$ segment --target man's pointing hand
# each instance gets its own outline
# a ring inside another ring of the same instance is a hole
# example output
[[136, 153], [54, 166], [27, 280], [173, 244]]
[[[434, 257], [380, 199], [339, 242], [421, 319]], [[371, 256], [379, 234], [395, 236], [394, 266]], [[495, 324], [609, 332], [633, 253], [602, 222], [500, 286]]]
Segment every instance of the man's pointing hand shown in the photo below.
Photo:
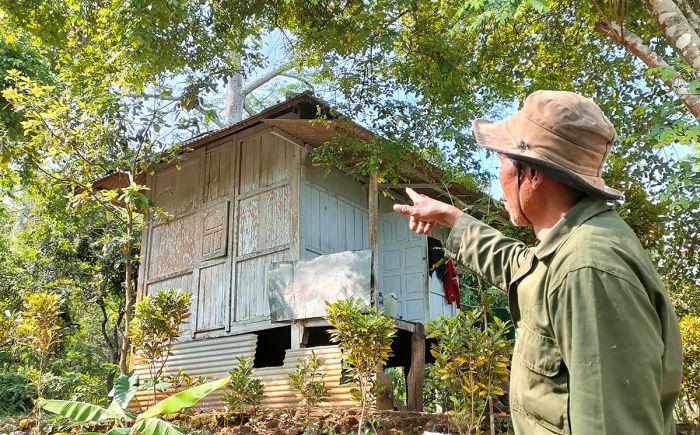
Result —
[[455, 207], [416, 192], [410, 188], [406, 188], [406, 193], [412, 201], [414, 205], [396, 204], [392, 207], [396, 213], [410, 216], [409, 229], [419, 234], [429, 234], [435, 224], [450, 227], [454, 226], [457, 220], [463, 213]]

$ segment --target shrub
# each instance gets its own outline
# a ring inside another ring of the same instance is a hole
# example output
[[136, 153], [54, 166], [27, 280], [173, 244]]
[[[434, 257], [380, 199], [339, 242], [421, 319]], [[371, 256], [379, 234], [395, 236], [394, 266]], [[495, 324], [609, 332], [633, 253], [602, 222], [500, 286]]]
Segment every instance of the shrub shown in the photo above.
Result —
[[327, 387], [324, 382], [325, 374], [318, 372], [324, 364], [324, 360], [318, 356], [313, 350], [311, 354], [307, 359], [299, 359], [295, 371], [289, 374], [292, 386], [300, 400], [301, 405], [306, 409], [307, 418], [311, 409], [320, 403], [328, 400], [330, 396]]
[[138, 351], [137, 357], [140, 362], [145, 363], [148, 369], [150, 378], [149, 386], [152, 393], [152, 404], [156, 401], [159, 381], [166, 363], [179, 336], [181, 326], [190, 316], [191, 296], [179, 290], [170, 289], [166, 290], [160, 290], [155, 294], [145, 296], [135, 307], [135, 314], [129, 327], [129, 334], [132, 343]]
[[36, 396], [36, 391], [30, 379], [26, 376], [20, 373], [10, 372], [2, 372], [0, 375], [0, 415], [24, 415], [28, 413], [32, 410], [32, 403]]
[[341, 351], [344, 366], [357, 387], [351, 390], [354, 399], [360, 402], [361, 410], [358, 425], [358, 433], [362, 433], [363, 421], [366, 412], [376, 399], [380, 387], [376, 380], [376, 371], [381, 367], [386, 365], [388, 359], [391, 355], [391, 345], [396, 332], [396, 327], [392, 319], [383, 315], [381, 311], [371, 307], [367, 307], [367, 313], [362, 313], [363, 304], [359, 299], [351, 298], [333, 303], [326, 302], [327, 308], [327, 314], [325, 318], [333, 328], [329, 331], [332, 342], [337, 343]]
[[177, 373], [167, 376], [165, 379], [168, 388], [172, 388], [176, 392], [191, 388], [195, 386], [200, 385], [206, 382], [206, 377], [202, 376], [192, 377], [186, 373], [185, 373], [183, 368], [179, 368]]
[[0, 349], [11, 344], [14, 331], [14, 327], [16, 322], [12, 315], [9, 311], [5, 311], [2, 313], [0, 313]]
[[405, 372], [403, 367], [392, 367], [386, 369], [385, 373], [390, 377], [393, 390], [392, 396], [395, 404], [405, 409], [407, 402], [407, 390]]
[[683, 372], [681, 392], [676, 409], [677, 414], [680, 420], [694, 423], [700, 426], [700, 317], [687, 315], [681, 319], [679, 324], [680, 328], [683, 347]]
[[483, 330], [479, 323], [482, 319], [482, 311], [478, 309], [473, 311], [460, 311], [457, 316], [450, 318], [442, 316], [430, 321], [426, 329], [428, 337], [437, 339], [437, 343], [432, 345], [431, 352], [435, 358], [434, 369], [438, 390], [444, 393], [452, 410], [450, 414], [450, 421], [459, 433], [480, 433], [489, 399], [503, 394], [502, 387], [509, 376], [508, 365], [510, 360], [511, 342], [506, 336], [509, 329], [509, 323], [496, 318]]
[[262, 382], [258, 379], [253, 377], [253, 360], [244, 356], [236, 358], [239, 366], [230, 371], [230, 376], [231, 380], [224, 395], [224, 402], [231, 410], [239, 412], [243, 411], [247, 407], [252, 408], [252, 413], [255, 414], [262, 400], [264, 393]]
[[[38, 362], [31, 376], [36, 388], [38, 398], [42, 399], [44, 390], [43, 380], [47, 361], [56, 348], [60, 340], [60, 335], [62, 324], [59, 308], [59, 296], [47, 292], [41, 292], [27, 295], [15, 332], [18, 344], [22, 347], [31, 352]], [[40, 434], [42, 430], [42, 417], [41, 406], [34, 407], [36, 421], [35, 433]]]

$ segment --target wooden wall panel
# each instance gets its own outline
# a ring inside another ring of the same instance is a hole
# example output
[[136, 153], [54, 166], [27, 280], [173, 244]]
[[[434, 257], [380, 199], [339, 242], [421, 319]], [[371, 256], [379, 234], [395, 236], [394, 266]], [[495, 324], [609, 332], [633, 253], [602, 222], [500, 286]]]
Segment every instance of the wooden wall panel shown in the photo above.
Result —
[[239, 206], [238, 247], [237, 251], [238, 257], [284, 245], [290, 242], [292, 237], [290, 220], [291, 202], [291, 194], [289, 184], [284, 186], [261, 193], [241, 200]]
[[239, 193], [243, 195], [266, 187], [284, 183], [290, 179], [291, 172], [297, 165], [294, 145], [270, 133], [250, 138], [241, 143], [240, 166], [240, 176]]
[[366, 211], [355, 204], [320, 187], [309, 183], [304, 183], [302, 195], [302, 210], [301, 214], [304, 245], [307, 257], [350, 250], [367, 249], [368, 245], [367, 227], [368, 223], [368, 215]]
[[198, 207], [200, 199], [198, 194], [199, 190], [199, 165], [200, 159], [195, 156], [183, 162], [179, 170], [174, 166], [168, 168], [159, 173], [155, 177], [154, 190], [152, 199], [157, 206], [174, 216], [179, 216], [193, 211]]
[[151, 247], [148, 264], [148, 277], [149, 281], [180, 272], [190, 270], [195, 266], [195, 259], [200, 251], [201, 242], [197, 215], [193, 214], [155, 227], [151, 229]]
[[229, 201], [221, 201], [210, 207], [205, 208], [202, 213], [202, 243], [201, 256], [203, 260], [221, 257], [227, 254], [228, 227], [229, 217]]
[[236, 267], [236, 290], [235, 301], [233, 307], [234, 312], [232, 317], [238, 322], [265, 316], [269, 316], [269, 301], [266, 286], [266, 276], [270, 263], [277, 261], [284, 261], [289, 259], [289, 250], [286, 250], [264, 255], [237, 262]]
[[227, 263], [221, 263], [200, 269], [199, 276], [199, 285], [197, 303], [197, 320], [196, 331], [206, 331], [226, 328], [228, 319], [228, 296], [229, 280], [228, 278], [229, 272]]
[[228, 143], [207, 151], [205, 159], [204, 194], [204, 204], [218, 199], [226, 197], [230, 194], [231, 180], [233, 169], [233, 148], [232, 144]]

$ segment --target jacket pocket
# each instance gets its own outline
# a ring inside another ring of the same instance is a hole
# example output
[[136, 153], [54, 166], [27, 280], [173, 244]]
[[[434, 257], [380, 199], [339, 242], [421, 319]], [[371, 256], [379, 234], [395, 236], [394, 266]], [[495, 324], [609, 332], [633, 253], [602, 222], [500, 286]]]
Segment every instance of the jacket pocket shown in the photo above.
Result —
[[521, 324], [516, 340], [512, 378], [512, 391], [513, 409], [526, 415], [540, 425], [556, 433], [568, 433], [569, 429], [568, 406], [568, 372], [562, 362], [562, 356], [557, 345], [556, 340], [538, 333]]
[[514, 353], [526, 367], [535, 372], [548, 377], [554, 376], [559, 373], [561, 367], [562, 357], [557, 345], [555, 339], [539, 334], [531, 330], [526, 326], [520, 326], [518, 333]]

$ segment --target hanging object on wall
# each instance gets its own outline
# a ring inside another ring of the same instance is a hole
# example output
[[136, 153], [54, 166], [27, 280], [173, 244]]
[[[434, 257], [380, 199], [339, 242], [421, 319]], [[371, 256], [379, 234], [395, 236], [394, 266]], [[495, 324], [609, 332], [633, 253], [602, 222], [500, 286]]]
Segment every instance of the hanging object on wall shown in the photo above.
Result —
[[267, 274], [267, 287], [272, 321], [287, 321], [323, 317], [326, 313], [326, 301], [333, 302], [351, 297], [359, 298], [366, 304], [370, 304], [371, 251], [367, 250], [348, 251], [320, 256], [310, 260], [278, 262], [272, 263]]

